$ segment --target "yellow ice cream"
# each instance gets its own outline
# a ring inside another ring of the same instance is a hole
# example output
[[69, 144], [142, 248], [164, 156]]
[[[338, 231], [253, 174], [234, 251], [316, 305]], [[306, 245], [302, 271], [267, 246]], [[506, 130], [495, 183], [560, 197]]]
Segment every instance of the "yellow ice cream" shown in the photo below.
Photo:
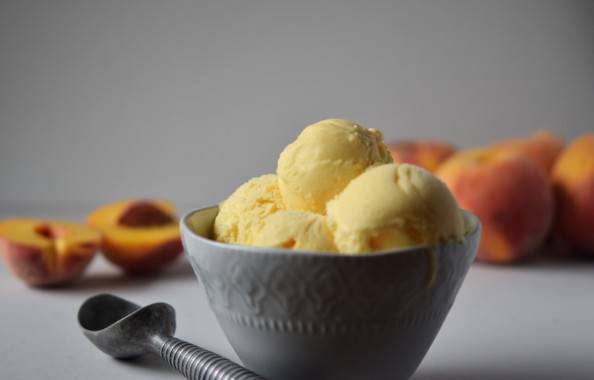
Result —
[[364, 128], [350, 121], [341, 119], [327, 119], [306, 127], [293, 143], [289, 144], [283, 151], [278, 160], [277, 173], [279, 180], [279, 186], [287, 209], [307, 211], [319, 213], [325, 213], [327, 201], [343, 190], [348, 183], [371, 166], [392, 162], [392, 157], [384, 143], [382, 134], [377, 130]]
[[228, 243], [241, 244], [252, 244], [254, 234], [263, 224], [263, 220], [268, 216], [280, 210], [284, 210], [284, 204], [278, 187], [277, 176], [272, 174], [267, 174], [250, 180], [238, 188], [230, 197], [220, 204], [219, 208], [219, 212], [214, 222], [214, 234], [217, 241]]
[[462, 213], [446, 185], [430, 173], [416, 166], [407, 164], [384, 164], [370, 169], [350, 182], [342, 192], [327, 205], [328, 223], [333, 230], [336, 246], [341, 253], [354, 254], [408, 247], [421, 244], [431, 244], [448, 239], [462, 240], [466, 228]]
[[265, 247], [282, 248], [306, 251], [327, 252], [337, 252], [336, 248], [334, 244], [332, 232], [328, 227], [324, 216], [319, 214], [297, 211], [280, 211], [265, 218], [263, 226], [255, 234], [252, 244], [256, 246]]
[[290, 144], [284, 149], [278, 160], [277, 175], [270, 174], [254, 178], [244, 184], [220, 205], [214, 224], [214, 233], [216, 240], [227, 243], [320, 252], [335, 252], [354, 254], [403, 248], [424, 244], [431, 244], [450, 239], [461, 240], [472, 226], [466, 221], [455, 200], [444, 183], [427, 171], [413, 165], [394, 163], [379, 131], [365, 128], [343, 119], [327, 119], [309, 126]]

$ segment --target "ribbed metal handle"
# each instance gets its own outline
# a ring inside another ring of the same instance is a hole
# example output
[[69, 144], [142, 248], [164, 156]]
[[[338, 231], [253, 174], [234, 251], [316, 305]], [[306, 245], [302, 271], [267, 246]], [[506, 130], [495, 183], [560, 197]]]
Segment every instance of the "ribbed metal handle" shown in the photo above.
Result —
[[186, 377], [191, 380], [264, 380], [263, 378], [233, 362], [218, 355], [194, 345], [172, 337], [167, 339], [162, 346], [160, 352], [161, 357]]

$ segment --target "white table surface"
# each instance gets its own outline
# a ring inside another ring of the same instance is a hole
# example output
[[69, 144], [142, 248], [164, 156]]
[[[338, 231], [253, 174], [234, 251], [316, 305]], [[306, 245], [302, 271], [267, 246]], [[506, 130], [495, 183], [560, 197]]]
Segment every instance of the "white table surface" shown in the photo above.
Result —
[[[594, 379], [594, 261], [541, 262], [507, 268], [474, 264], [442, 329], [413, 380], [515, 379]], [[30, 288], [8, 273], [5, 266], [0, 266], [0, 380], [38, 379], [56, 380], [71, 379], [181, 379], [178, 375], [156, 359], [147, 357], [131, 362], [113, 360], [94, 348], [79, 331], [76, 316], [79, 305], [89, 296], [103, 292], [111, 292], [140, 304], [163, 301], [175, 306], [177, 313], [177, 336], [237, 360], [208, 306], [203, 290], [185, 260], [181, 259], [160, 276], [150, 278], [126, 277], [102, 258], [97, 256], [85, 276], [76, 286], [52, 290]], [[71, 212], [53, 217], [81, 217], [83, 213]], [[18, 210], [11, 210], [10, 215], [19, 215]], [[10, 214], [3, 210], [1, 218]]]

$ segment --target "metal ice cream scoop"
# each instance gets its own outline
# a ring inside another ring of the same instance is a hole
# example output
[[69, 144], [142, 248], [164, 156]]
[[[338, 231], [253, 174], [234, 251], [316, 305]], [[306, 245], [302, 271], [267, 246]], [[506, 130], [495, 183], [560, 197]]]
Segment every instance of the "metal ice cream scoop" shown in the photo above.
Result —
[[187, 378], [193, 380], [264, 380], [242, 366], [211, 352], [173, 337], [176, 325], [175, 320], [175, 310], [171, 305], [164, 303], [156, 303], [142, 307], [121, 298], [108, 294], [100, 294], [86, 300], [81, 306], [78, 313], [78, 322], [85, 336], [96, 346], [105, 353], [116, 358], [129, 358], [148, 353], [152, 353], [158, 355]]

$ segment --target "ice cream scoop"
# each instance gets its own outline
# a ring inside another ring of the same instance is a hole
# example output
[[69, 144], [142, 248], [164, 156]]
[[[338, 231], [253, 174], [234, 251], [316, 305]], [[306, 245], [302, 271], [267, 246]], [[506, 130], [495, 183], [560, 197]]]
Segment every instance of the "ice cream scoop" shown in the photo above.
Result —
[[324, 252], [335, 252], [337, 251], [331, 230], [328, 227], [324, 216], [319, 214], [297, 211], [287, 211], [280, 211], [267, 217], [263, 222], [263, 226], [254, 236], [253, 245], [262, 247], [281, 248], [305, 251]]
[[242, 244], [251, 244], [253, 239], [253, 235], [262, 225], [264, 218], [276, 212], [285, 208], [279, 189], [276, 175], [268, 174], [253, 178], [242, 185], [223, 202], [219, 205], [219, 212], [214, 224], [214, 235], [217, 240], [225, 243]]
[[365, 128], [348, 120], [340, 119], [326, 119], [305, 128], [296, 139], [283, 150], [278, 160], [277, 172], [280, 191], [287, 209], [324, 213], [327, 201], [331, 199], [343, 189], [349, 182], [372, 166], [392, 162], [392, 158], [388, 149], [383, 142], [383, 136], [378, 130]]
[[450, 239], [459, 241], [463, 239], [466, 229], [464, 219], [454, 198], [444, 183], [427, 171], [416, 166], [407, 164], [387, 164], [372, 168], [350, 182], [340, 194], [327, 204], [328, 222], [334, 233], [336, 244], [340, 252], [354, 254], [415, 246], [423, 244], [431, 244]]
[[172, 306], [165, 303], [157, 303], [142, 307], [121, 298], [108, 294], [100, 294], [86, 300], [79, 309], [78, 318], [79, 324], [85, 336], [102, 351], [111, 356], [118, 358], [128, 358], [150, 353], [158, 355], [186, 377], [192, 380], [264, 380], [246, 369], [218, 355], [173, 337], [175, 330], [175, 312]]

